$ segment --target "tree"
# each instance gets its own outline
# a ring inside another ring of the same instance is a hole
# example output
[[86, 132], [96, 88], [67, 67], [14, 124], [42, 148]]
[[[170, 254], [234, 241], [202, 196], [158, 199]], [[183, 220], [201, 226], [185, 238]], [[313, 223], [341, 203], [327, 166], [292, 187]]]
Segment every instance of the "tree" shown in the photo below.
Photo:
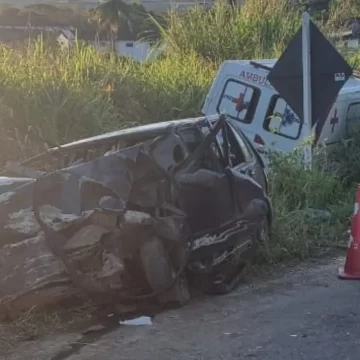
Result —
[[131, 15], [131, 9], [129, 5], [122, 0], [110, 0], [106, 2], [101, 4], [96, 8], [89, 13], [89, 21], [94, 24], [96, 24], [98, 33], [101, 32], [106, 32], [111, 42], [112, 51], [115, 51], [115, 46], [119, 30], [125, 23], [132, 32]]

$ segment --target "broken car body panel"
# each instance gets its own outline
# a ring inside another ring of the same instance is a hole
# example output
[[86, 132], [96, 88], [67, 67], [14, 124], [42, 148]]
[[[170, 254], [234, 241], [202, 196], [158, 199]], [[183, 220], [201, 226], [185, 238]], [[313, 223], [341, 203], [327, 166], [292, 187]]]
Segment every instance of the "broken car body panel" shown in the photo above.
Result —
[[[247, 170], [249, 166], [259, 166], [254, 155], [244, 165], [236, 161], [235, 144], [228, 141], [232, 129], [226, 117], [218, 117], [190, 119], [157, 124], [106, 134], [50, 149], [47, 153], [20, 164], [25, 166], [40, 164], [44, 165], [46, 159], [57, 160], [51, 172], [35, 180], [27, 179], [0, 202], [0, 227], [4, 228], [15, 211], [34, 207], [34, 216], [44, 233], [47, 243], [54, 254], [61, 259], [74, 283], [91, 293], [108, 293], [112, 288], [122, 298], [137, 296], [145, 298], [143, 285], [140, 290], [133, 286], [141, 276], [132, 272], [139, 260], [139, 250], [147, 241], [155, 236], [164, 245], [172, 264], [174, 273], [168, 279], [175, 282], [185, 268], [193, 272], [214, 274], [222, 271], [221, 266], [227, 263], [232, 256], [246, 256], [257, 240], [257, 234], [263, 222], [271, 219], [271, 206], [265, 188], [253, 177], [249, 176]], [[86, 242], [81, 247], [97, 247], [101, 254], [102, 270], [97, 272], [97, 282], [90, 270], [79, 270], [79, 264], [69, 252], [69, 238], [79, 247], [82, 241], [74, 239], [83, 226], [95, 226], [99, 236], [90, 244]], [[40, 212], [44, 205], [59, 209], [62, 214], [72, 214], [77, 220], [60, 230], [54, 228], [54, 223], [44, 221]], [[164, 289], [150, 289], [149, 296], [168, 289], [171, 284]], [[166, 283], [153, 281], [146, 276], [148, 284]], [[117, 271], [111, 272], [106, 266], [110, 263]], [[119, 283], [120, 272], [125, 280]], [[93, 217], [89, 220], [90, 212]]]

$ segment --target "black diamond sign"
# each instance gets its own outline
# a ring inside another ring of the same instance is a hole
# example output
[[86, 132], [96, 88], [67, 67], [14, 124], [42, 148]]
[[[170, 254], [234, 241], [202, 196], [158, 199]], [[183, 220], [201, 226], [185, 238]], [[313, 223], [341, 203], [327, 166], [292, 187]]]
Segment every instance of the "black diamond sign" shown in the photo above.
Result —
[[[312, 124], [313, 126], [320, 117], [326, 117], [340, 90], [352, 74], [352, 69], [350, 66], [324, 36], [311, 20], [310, 22], [311, 66], [312, 112]], [[268, 74], [268, 80], [282, 97], [302, 120], [303, 118], [303, 93], [302, 48], [302, 28], [300, 28], [293, 38], [289, 45]]]

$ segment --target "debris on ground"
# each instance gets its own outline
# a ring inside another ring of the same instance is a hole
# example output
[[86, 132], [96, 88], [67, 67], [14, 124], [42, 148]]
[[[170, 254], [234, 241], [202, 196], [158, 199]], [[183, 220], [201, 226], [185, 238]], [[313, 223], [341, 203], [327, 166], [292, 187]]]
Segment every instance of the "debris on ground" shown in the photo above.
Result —
[[103, 331], [105, 328], [105, 326], [100, 324], [96, 325], [94, 325], [88, 328], [81, 333], [84, 335], [86, 335], [94, 332]]
[[148, 325], [152, 325], [152, 321], [150, 317], [144, 316], [143, 316], [133, 319], [122, 321], [119, 322], [120, 325], [139, 326]]

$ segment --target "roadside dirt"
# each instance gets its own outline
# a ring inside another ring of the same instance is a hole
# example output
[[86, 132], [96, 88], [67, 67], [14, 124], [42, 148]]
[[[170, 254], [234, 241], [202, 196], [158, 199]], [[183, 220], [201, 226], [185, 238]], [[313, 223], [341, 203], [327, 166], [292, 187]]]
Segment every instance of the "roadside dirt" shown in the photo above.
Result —
[[200, 298], [195, 299], [186, 307], [162, 313], [153, 318], [153, 324], [149, 326], [111, 326], [87, 335], [82, 335], [80, 331], [59, 332], [18, 344], [10, 353], [4, 354], [2, 358], [12, 360], [22, 359], [51, 360], [98, 360], [113, 358], [114, 354], [123, 360], [144, 360], [157, 358], [161, 360], [204, 359], [249, 359], [272, 360], [292, 359], [321, 360], [331, 359], [354, 360], [359, 358], [360, 342], [358, 335], [360, 331], [360, 282], [345, 282], [337, 279], [337, 268], [343, 264], [344, 258], [336, 258], [306, 263], [291, 269], [278, 269], [274, 274], [257, 277], [227, 296]]
[[25, 344], [40, 340], [46, 336], [55, 336], [64, 333], [80, 331], [88, 326], [91, 326], [96, 320], [92, 314], [93, 308], [89, 305], [77, 308], [56, 310], [38, 311], [31, 309], [23, 313], [19, 317], [14, 320], [10, 319], [0, 322], [0, 356], [4, 356], [15, 349], [20, 344]]

